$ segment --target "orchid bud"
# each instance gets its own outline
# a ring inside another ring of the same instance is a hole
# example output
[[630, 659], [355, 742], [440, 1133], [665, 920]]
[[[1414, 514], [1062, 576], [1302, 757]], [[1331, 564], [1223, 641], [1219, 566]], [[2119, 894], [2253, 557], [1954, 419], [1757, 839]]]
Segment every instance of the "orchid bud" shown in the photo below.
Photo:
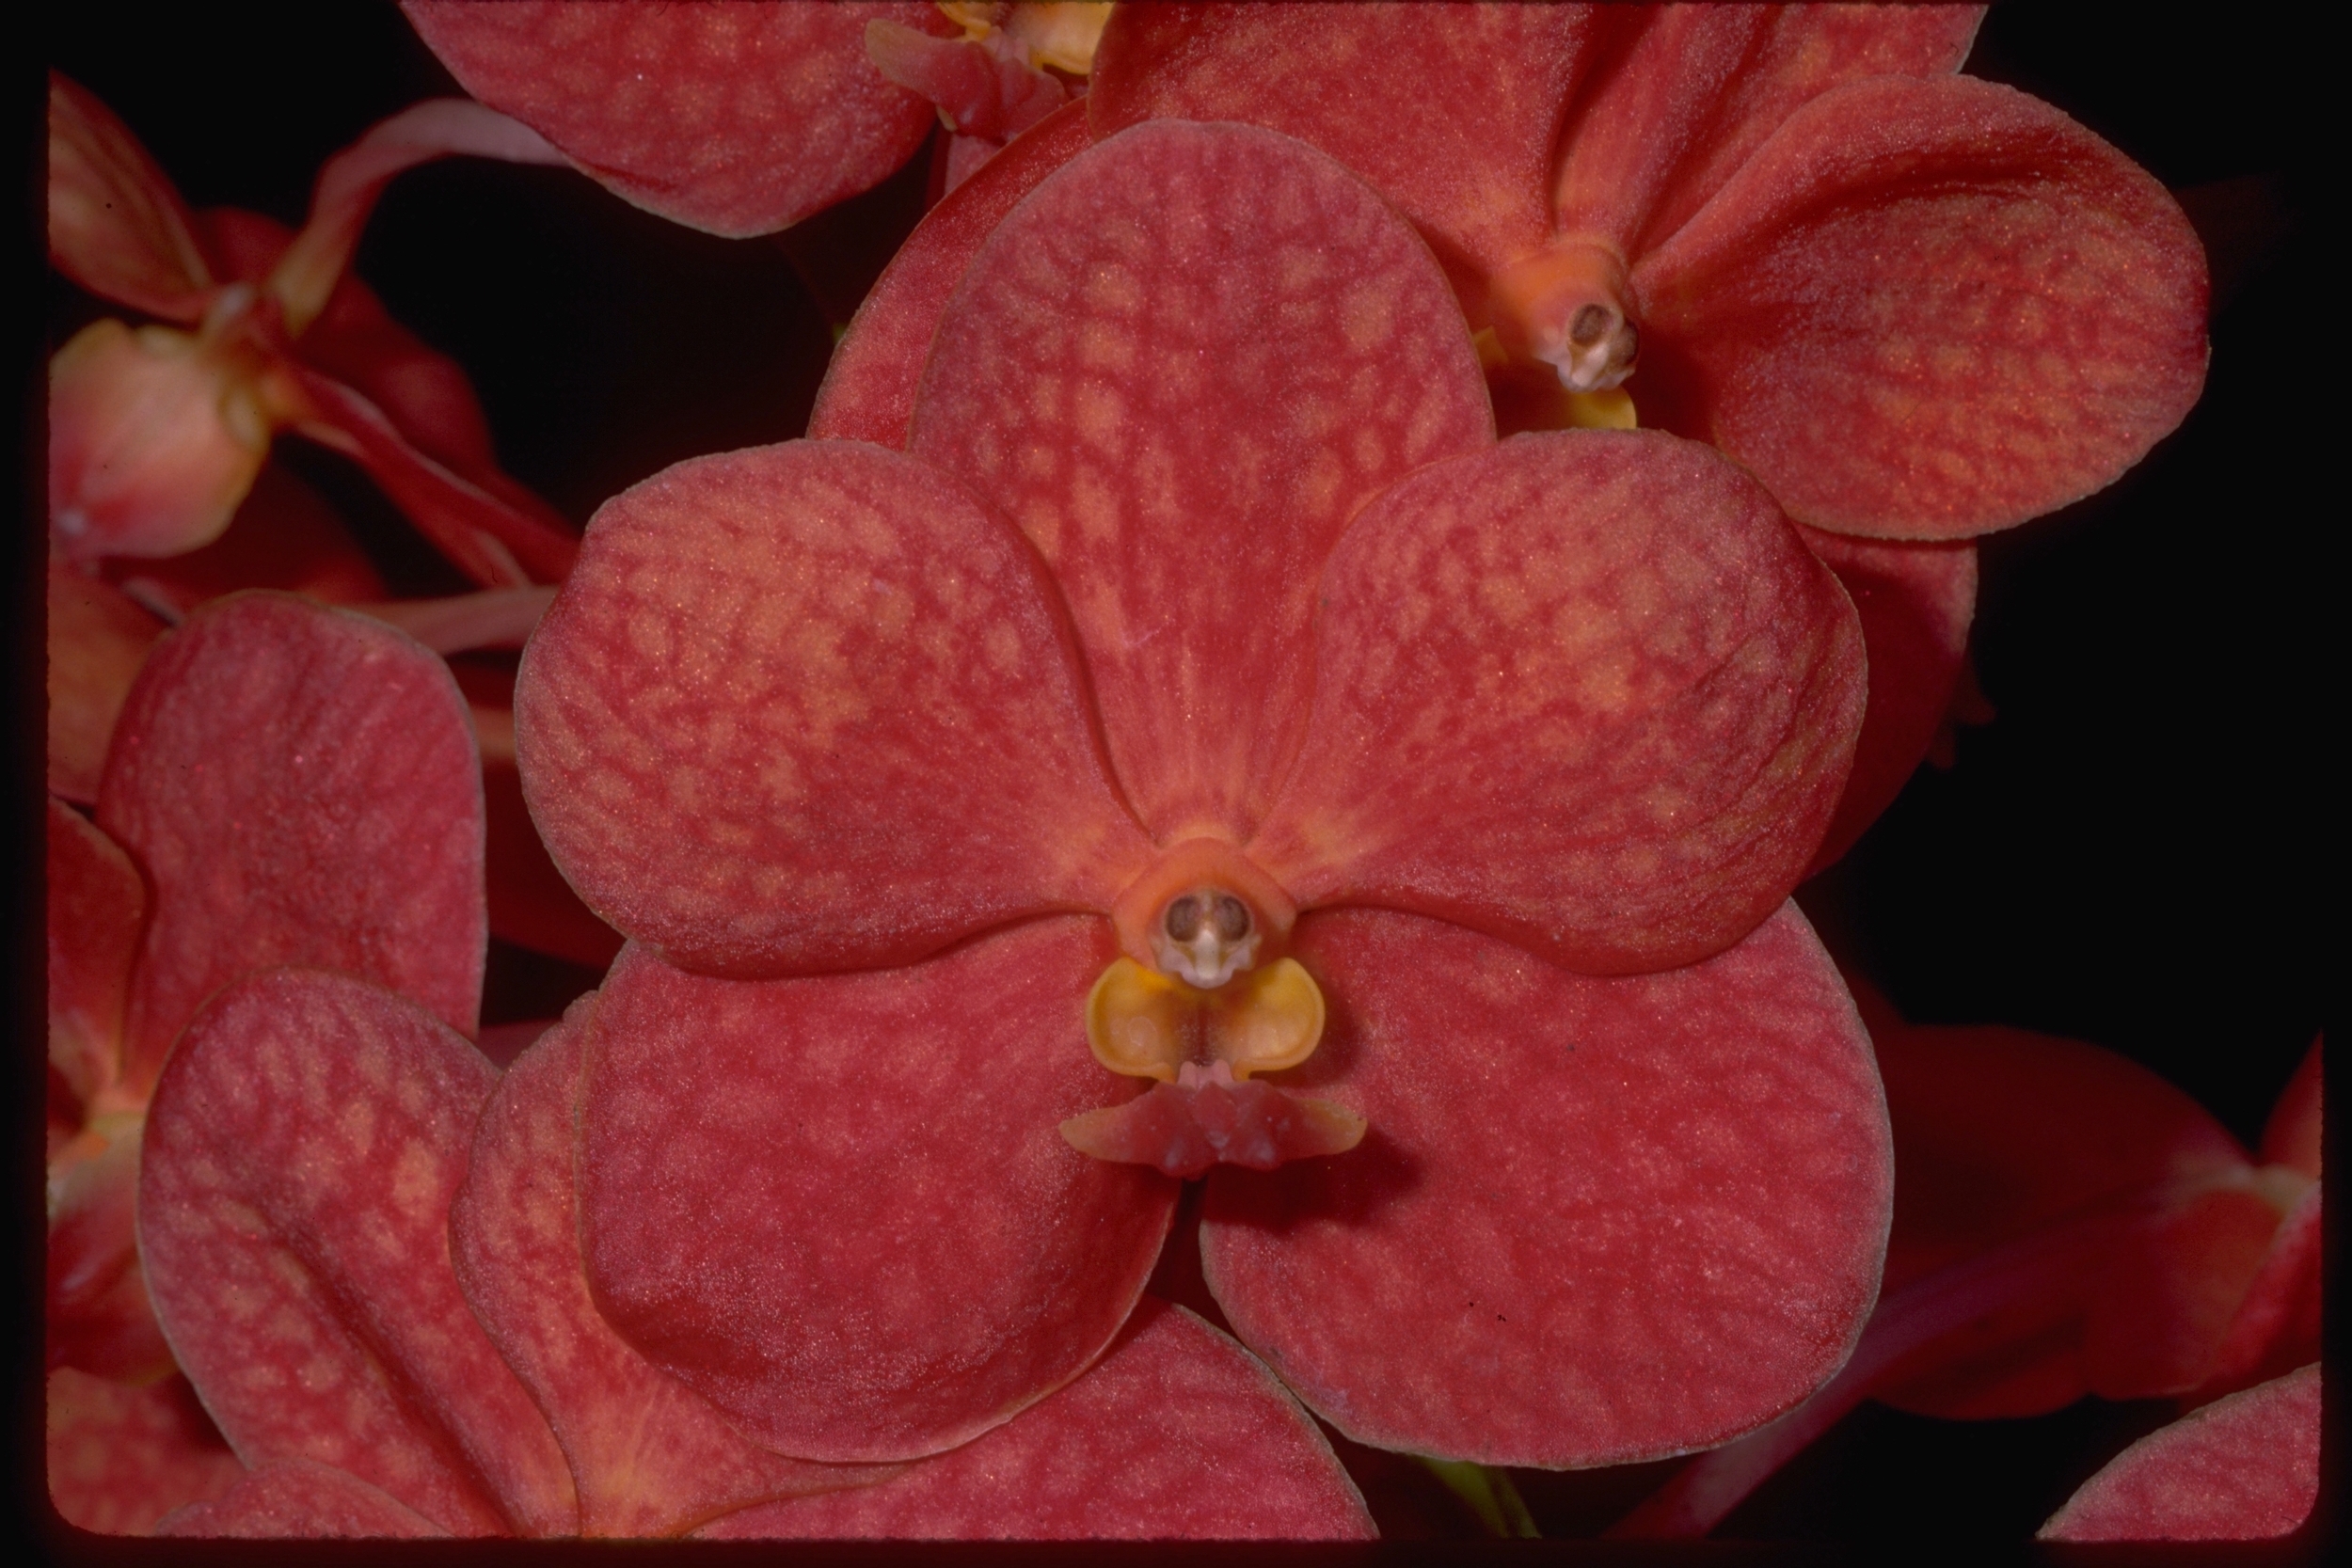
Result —
[[55, 355], [50, 372], [49, 504], [53, 529], [64, 552], [80, 562], [105, 555], [170, 556], [197, 548], [218, 537], [247, 493], [268, 452], [271, 424], [251, 370], [214, 334], [197, 335], [160, 325], [131, 326], [110, 318], [86, 327]]

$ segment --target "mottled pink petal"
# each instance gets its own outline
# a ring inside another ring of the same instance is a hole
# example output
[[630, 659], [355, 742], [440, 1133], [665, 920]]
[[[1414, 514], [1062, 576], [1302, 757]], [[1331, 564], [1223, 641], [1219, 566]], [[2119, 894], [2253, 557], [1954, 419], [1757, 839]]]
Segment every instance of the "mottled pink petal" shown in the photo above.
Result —
[[1620, 10], [1617, 50], [1580, 95], [1554, 184], [1555, 225], [1562, 233], [1605, 237], [1629, 257], [1638, 256], [1681, 227], [1800, 104], [1846, 81], [1877, 74], [1949, 75], [1965, 56], [1984, 9], [1967, 6], [1686, 6]]
[[1633, 973], [1692, 961], [1734, 943], [1787, 898], [1830, 818], [1862, 717], [1862, 639], [1846, 597], [1751, 478], [1707, 448], [1653, 433], [1577, 432], [1517, 437], [1484, 454], [1424, 471], [1369, 506], [1337, 548], [1322, 582], [1313, 714], [1290, 779], [1249, 852], [1303, 906], [1352, 903], [1404, 909], [1486, 930], [1588, 973]]
[[828, 1461], [904, 1459], [965, 1443], [1068, 1381], [1101, 1353], [1139, 1295], [1172, 1215], [1178, 1184], [1153, 1171], [1087, 1159], [1061, 1139], [1059, 1121], [1135, 1091], [1093, 1062], [1081, 1029], [1084, 997], [1117, 945], [1105, 921], [1061, 919], [1025, 924], [908, 969], [759, 984], [698, 977], [626, 950], [601, 993], [592, 1028], [578, 1161], [583, 1252], [602, 1315], [644, 1356], [712, 1402], [749, 1436], [782, 1452]]
[[94, 801], [107, 747], [125, 697], [151, 645], [165, 629], [153, 615], [109, 585], [53, 561], [48, 569], [47, 781], [51, 793], [82, 805]]
[[130, 1001], [124, 1078], [134, 1090], [151, 1082], [174, 1036], [206, 996], [236, 976], [271, 964], [299, 963], [347, 971], [415, 998], [465, 1035], [476, 1027], [486, 937], [482, 887], [482, 800], [478, 763], [463, 701], [441, 660], [390, 627], [283, 594], [236, 594], [201, 609], [154, 650], [124, 710], [99, 798], [97, 819], [146, 872], [154, 903]]
[[1060, 606], [1030, 546], [935, 467], [863, 444], [799, 442], [699, 459], [666, 469], [600, 509], [578, 568], [527, 650], [516, 689], [516, 731], [526, 795], [554, 859], [602, 918], [684, 965], [752, 976], [907, 962], [980, 930], [1041, 911], [1105, 907], [1146, 863], [1150, 848], [1108, 786]]
[[809, 437], [860, 440], [903, 450], [907, 444], [919, 375], [939, 320], [981, 243], [1009, 211], [1045, 177], [1090, 144], [1086, 107], [1067, 104], [1006, 148], [927, 214], [860, 306], [829, 364], [810, 418]]
[[279, 1459], [247, 1474], [221, 1497], [179, 1510], [160, 1522], [156, 1534], [168, 1537], [342, 1539], [437, 1537], [452, 1533], [395, 1497], [345, 1471], [302, 1459]]
[[46, 810], [48, 1057], [86, 1109], [114, 1085], [120, 1073], [124, 1006], [146, 911], [146, 894], [135, 865], [114, 841], [77, 813], [52, 798]]
[[618, 1337], [597, 1310], [582, 1269], [574, 1180], [574, 1125], [590, 999], [580, 1002], [508, 1070], [483, 1114], [465, 1180], [451, 1209], [453, 1252], [458, 1281], [487, 1334], [548, 1417], [579, 1486], [580, 1533], [591, 1536], [669, 1535], [749, 1502], [860, 1483], [886, 1472], [818, 1465], [781, 1457], [751, 1444], [709, 1403], [650, 1364]]
[[1274, 6], [1148, 5], [1114, 11], [1097, 52], [1088, 110], [1098, 138], [1152, 117], [1253, 123], [1306, 140], [1361, 173], [1422, 229], [1448, 266], [1484, 273], [1539, 246], [1549, 231], [1549, 173], [1571, 92], [1588, 67], [1605, 18], [1588, 7], [1298, 4]]
[[129, 1383], [148, 1382], [177, 1370], [149, 1300], [133, 1229], [141, 1133], [136, 1122], [112, 1135], [103, 1148], [52, 1171], [44, 1304], [48, 1366], [72, 1368]]
[[1363, 502], [1419, 467], [1491, 444], [1492, 421], [1463, 319], [1425, 246], [1361, 181], [1310, 147], [1254, 128], [1153, 120], [1080, 155], [1040, 184], [986, 240], [939, 327], [918, 395], [911, 450], [961, 477], [1032, 539], [1064, 588], [1121, 784], [1148, 830], [1164, 844], [1202, 832], [1245, 836], [1263, 811], [1305, 718], [1317, 577], [1335, 539]]
[[1223, 1167], [1211, 1176], [1201, 1229], [1207, 1280], [1241, 1337], [1320, 1415], [1359, 1442], [1495, 1464], [1582, 1466], [1661, 1457], [1724, 1441], [1792, 1406], [1844, 1363], [1876, 1292], [1892, 1170], [1886, 1124], [1867, 1042], [1834, 970], [1791, 905], [1736, 947], [1696, 967], [1621, 980], [1582, 978], [1463, 928], [1380, 911], [1305, 916], [1294, 949], [1332, 1000], [1332, 1018], [1316, 1056], [1283, 1080], [1362, 1113], [1373, 1130], [1350, 1154], [1262, 1174]]
[[64, 1368], [48, 1373], [45, 1426], [47, 1486], [51, 1501], [68, 1524], [108, 1535], [144, 1535], [169, 1511], [219, 1495], [246, 1472], [205, 1413], [183, 1375], [135, 1386]]
[[664, 5], [543, 0], [491, 4], [471, 0], [405, 0], [403, 8], [424, 40], [474, 96], [542, 131], [577, 166], [632, 203], [709, 232], [739, 237], [777, 230], [882, 181], [920, 146], [935, 122], [930, 103], [885, 81], [866, 56], [866, 24], [878, 18], [945, 36], [955, 31], [934, 7], [922, 4]]
[[2251, 1540], [2288, 1535], [2310, 1517], [2318, 1497], [2322, 1373], [2315, 1364], [2209, 1405], [2139, 1440], [2091, 1478], [2038, 1532], [2038, 1539], [2066, 1541]]
[[1645, 420], [1711, 440], [1754, 469], [1798, 520], [1835, 531], [1890, 538], [1950, 539], [2014, 524], [2105, 486], [2178, 423], [2203, 385], [2206, 281], [2202, 250], [2178, 206], [2146, 172], [2054, 108], [2007, 87], [1971, 80], [1885, 76], [1846, 84], [1800, 107], [1688, 225], [1633, 266], [1644, 364], [1633, 386]]
[[450, 1265], [449, 1211], [495, 1070], [469, 1045], [413, 1003], [358, 980], [311, 970], [270, 970], [225, 988], [188, 1028], [157, 1084], [146, 1135], [139, 1197], [139, 1239], [158, 1315], [180, 1359], [241, 1456], [252, 1465], [300, 1458], [350, 1472], [454, 1533], [569, 1533], [578, 1519], [571, 1481], [546, 1422], [469, 1312]]
[[1369, 1539], [1375, 1533], [1360, 1497], [1319, 1431], [1262, 1363], [1186, 1310], [1146, 1299], [1105, 1357], [1069, 1386], [979, 1438], [876, 1486], [757, 1507], [715, 1521], [696, 1533], [710, 1538], [1083, 1539]]
[[215, 282], [187, 210], [173, 184], [121, 120], [89, 91], [53, 71], [49, 76], [47, 133], [47, 216], [49, 259], [59, 270], [89, 291], [165, 319], [192, 324], [203, 314]]
[[1859, 615], [1867, 658], [1867, 699], [1853, 764], [1825, 838], [1808, 868], [1808, 875], [1836, 863], [1898, 797], [1942, 731], [1964, 667], [1978, 584], [1978, 560], [1973, 542], [1940, 544], [1864, 540], [1799, 527], [1807, 546], [1836, 574]]

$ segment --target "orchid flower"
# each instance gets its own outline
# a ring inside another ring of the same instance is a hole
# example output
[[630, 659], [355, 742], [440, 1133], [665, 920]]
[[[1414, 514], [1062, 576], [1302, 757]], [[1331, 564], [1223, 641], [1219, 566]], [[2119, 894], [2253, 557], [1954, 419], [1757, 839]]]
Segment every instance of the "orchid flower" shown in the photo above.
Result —
[[[1073, 160], [995, 228], [938, 328], [906, 453], [840, 440], [794, 443], [682, 464], [609, 502], [525, 657], [516, 712], [525, 790], [556, 860], [590, 904], [631, 939], [597, 999], [571, 1117], [580, 1218], [564, 1253], [613, 1334], [770, 1449], [829, 1462], [896, 1460], [970, 1441], [1081, 1371], [1125, 1322], [1166, 1236], [1182, 1176], [1208, 1174], [1207, 1275], [1236, 1332], [1316, 1412], [1359, 1440], [1457, 1457], [1579, 1465], [1715, 1443], [1788, 1405], [1835, 1370], [1874, 1286], [1888, 1170], [1867, 1050], [1833, 972], [1785, 898], [1830, 816], [1859, 714], [1859, 639], [1846, 600], [1757, 486], [1706, 448], [1658, 434], [1587, 433], [1496, 443], [1470, 334], [1428, 249], [1367, 186], [1318, 152], [1271, 133], [1157, 123]], [[523, 1340], [536, 1284], [477, 1289], [473, 1305], [565, 1435], [567, 1419]]]
[[92, 323], [59, 350], [50, 368], [49, 511], [54, 542], [67, 560], [87, 570], [105, 558], [180, 556], [218, 539], [255, 484], [277, 430], [291, 429], [357, 460], [459, 569], [484, 586], [513, 587], [561, 578], [576, 544], [562, 518], [499, 469], [462, 372], [396, 326], [345, 272], [367, 215], [389, 180], [421, 162], [459, 152], [529, 163], [559, 161], [534, 132], [463, 100], [422, 103], [384, 122], [322, 169], [309, 225], [292, 237], [260, 215], [223, 210], [199, 222], [122, 122], [87, 92], [53, 72], [49, 103], [49, 244], [53, 264], [87, 290], [160, 320], [135, 328], [112, 317]]
[[[172, 1042], [211, 992], [250, 972], [294, 961], [328, 966], [416, 999], [456, 1030], [473, 1030], [484, 958], [481, 790], [466, 711], [445, 667], [408, 639], [373, 622], [280, 594], [248, 594], [211, 603], [159, 643], [128, 697], [90, 820], [53, 799], [48, 818], [51, 1135], [48, 1364], [129, 1384], [148, 1383], [173, 1370], [172, 1348], [158, 1330], [134, 1235], [134, 1202], [151, 1093]], [[114, 1396], [117, 1419], [169, 1423], [169, 1409]], [[69, 1383], [65, 1398], [86, 1416], [110, 1397]], [[128, 1491], [134, 1477], [116, 1477], [92, 1506]]]

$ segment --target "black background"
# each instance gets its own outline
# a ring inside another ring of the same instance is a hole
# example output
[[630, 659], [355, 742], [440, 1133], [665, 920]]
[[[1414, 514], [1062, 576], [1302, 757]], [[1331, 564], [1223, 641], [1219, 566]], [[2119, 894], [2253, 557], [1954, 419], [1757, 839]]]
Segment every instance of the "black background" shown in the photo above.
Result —
[[[1855, 852], [1804, 895], [1808, 908], [1916, 1022], [2011, 1023], [2080, 1037], [2128, 1054], [2181, 1085], [2248, 1141], [2322, 1022], [2343, 788], [2328, 746], [2341, 579], [2329, 563], [2344, 507], [2329, 491], [2338, 280], [2318, 271], [2315, 41], [2210, 17], [2194, 29], [2051, 8], [2002, 8], [1987, 23], [1968, 69], [2053, 100], [2184, 193], [2215, 257], [2217, 302], [2209, 388], [2183, 429], [2108, 492], [1984, 544], [1976, 666], [1998, 719], [1961, 736], [1956, 768], [1924, 771]], [[713, 240], [637, 212], [573, 173], [451, 160], [401, 177], [371, 224], [358, 264], [396, 317], [469, 370], [509, 469], [580, 522], [605, 496], [682, 457], [799, 435], [831, 346], [828, 320], [782, 240]], [[196, 205], [241, 204], [299, 225], [318, 164], [388, 113], [455, 87], [388, 4], [135, 8], [82, 3], [50, 12], [47, 58], [119, 112]], [[1736, 1513], [1725, 1534], [1919, 1542], [2019, 1540], [2121, 1445], [2165, 1418], [2165, 1406], [2085, 1404], [2040, 1421], [1946, 1424], [1867, 1407]], [[458, 588], [340, 460], [284, 442], [294, 463], [354, 516], [400, 591]], [[1560, 1532], [1596, 1529], [1656, 1478], [1622, 1473], [1521, 1480], [1541, 1522]], [[888, 246], [919, 201], [919, 169], [797, 241]], [[537, 1014], [594, 977], [501, 950], [489, 1017]], [[46, 306], [53, 345], [99, 308], [53, 278]]]

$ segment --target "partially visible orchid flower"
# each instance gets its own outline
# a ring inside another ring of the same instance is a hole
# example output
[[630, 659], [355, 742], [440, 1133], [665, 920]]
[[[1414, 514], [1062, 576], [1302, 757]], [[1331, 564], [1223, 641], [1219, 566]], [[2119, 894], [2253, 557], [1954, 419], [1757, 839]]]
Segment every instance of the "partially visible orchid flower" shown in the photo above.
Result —
[[457, 568], [485, 587], [561, 579], [577, 542], [554, 511], [498, 469], [463, 372], [400, 329], [346, 273], [362, 225], [386, 183], [405, 168], [457, 152], [533, 164], [562, 160], [531, 130], [466, 101], [428, 102], [384, 121], [322, 169], [308, 225], [292, 237], [260, 215], [226, 211], [197, 217], [122, 123], [88, 92], [53, 72], [49, 99], [49, 244], [53, 264], [89, 291], [159, 319], [137, 327], [109, 317], [91, 324], [56, 353], [50, 376], [49, 515], [56, 549], [86, 571], [112, 557], [179, 557], [216, 540], [255, 486], [277, 432], [290, 429], [355, 459]]
[[[134, 1197], [152, 1086], [176, 1037], [211, 992], [250, 972], [294, 961], [328, 966], [417, 999], [456, 1030], [473, 1031], [484, 960], [481, 791], [465, 705], [441, 661], [389, 627], [281, 594], [247, 594], [209, 604], [159, 643], [128, 697], [100, 785], [94, 821], [53, 799], [48, 820], [51, 1133], [48, 1365], [136, 1385], [169, 1374], [174, 1357], [155, 1323], [134, 1236]], [[62, 1436], [80, 1442], [104, 1398], [69, 1385], [60, 1396], [85, 1413]], [[122, 1405], [111, 1418], [169, 1427], [167, 1410]]]

